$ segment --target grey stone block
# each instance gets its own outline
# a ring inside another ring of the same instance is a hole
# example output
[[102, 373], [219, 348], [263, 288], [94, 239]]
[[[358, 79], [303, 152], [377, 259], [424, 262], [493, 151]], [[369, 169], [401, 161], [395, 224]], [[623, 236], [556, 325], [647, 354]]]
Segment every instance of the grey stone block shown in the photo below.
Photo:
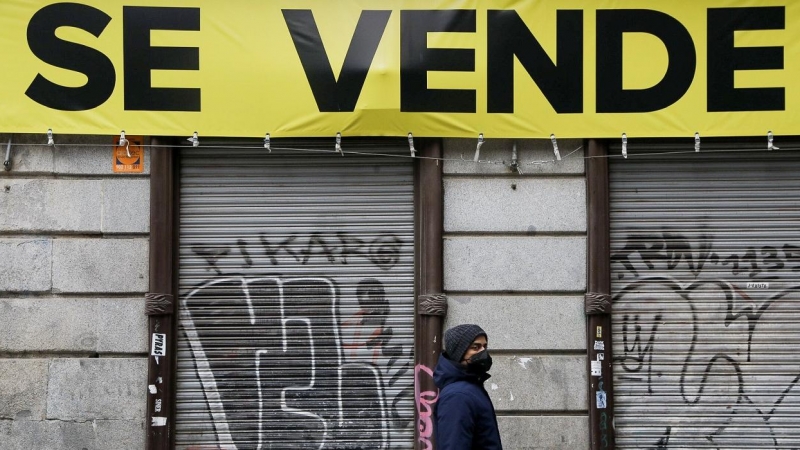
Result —
[[[517, 139], [518, 160], [525, 175], [548, 174], [575, 174], [584, 173], [584, 152], [581, 139], [563, 139], [558, 141], [562, 161], [555, 161], [552, 144], [549, 139]], [[474, 163], [473, 159], [477, 145], [477, 136], [473, 139], [444, 139], [444, 156], [447, 160], [443, 164], [444, 174], [514, 174], [507, 165]], [[487, 138], [480, 151], [480, 160], [495, 161], [503, 161], [510, 164], [514, 139], [493, 139]], [[462, 156], [465, 161], [461, 161]]]
[[477, 323], [488, 332], [490, 348], [514, 350], [525, 349], [548, 350], [584, 350], [586, 346], [586, 323], [583, 298], [575, 296], [563, 297], [515, 297], [455, 296], [449, 298], [446, 328], [465, 323]]
[[40, 359], [0, 359], [0, 419], [40, 420], [44, 418], [45, 412], [45, 400], [47, 392], [48, 360]]
[[0, 229], [19, 232], [99, 232], [102, 218], [102, 182], [98, 180], [9, 179], [0, 182], [0, 210], [6, 211], [0, 218]]
[[53, 243], [53, 289], [60, 292], [72, 292], [76, 293], [97, 292], [144, 293], [149, 287], [148, 258], [149, 247], [147, 238], [127, 239], [71, 239], [56, 239]]
[[0, 330], [0, 352], [51, 351], [134, 353], [147, 351], [147, 320], [144, 313], [145, 303], [144, 298], [128, 299], [78, 299], [27, 298], [23, 299], [0, 299], [0, 323], [5, 324]]
[[586, 239], [582, 237], [449, 237], [444, 240], [444, 283], [446, 291], [585, 291], [586, 281]]
[[[84, 175], [113, 175], [119, 177], [128, 177], [128, 174], [114, 174], [113, 169], [114, 160], [113, 151], [114, 136], [76, 135], [61, 135], [56, 138], [57, 147], [54, 153], [54, 171], [61, 174]], [[143, 174], [150, 174], [150, 149], [145, 147], [144, 166]]]
[[107, 233], [149, 233], [150, 211], [150, 179], [134, 178], [114, 178], [103, 180], [103, 217], [102, 232]]
[[49, 421], [16, 421], [0, 422], [0, 440], [3, 450], [130, 450], [144, 449], [145, 444], [144, 420], [137, 420], [100, 420], [77, 422]]
[[529, 417], [499, 416], [498, 421], [503, 447], [510, 450], [584, 450], [589, 449], [588, 416], [539, 416]]
[[524, 410], [547, 411], [584, 411], [588, 409], [587, 401], [586, 356], [528, 356], [520, 354], [515, 356], [501, 355], [493, 357], [492, 376], [485, 384], [495, 407], [499, 411], [517, 411]]
[[[11, 173], [16, 174], [35, 174], [52, 173], [54, 168], [54, 156], [52, 148], [41, 144], [47, 144], [47, 139], [45, 133], [40, 134], [42, 135], [0, 134], [0, 147], [4, 158], [6, 146], [10, 137], [12, 141], [12, 156], [11, 154], [12, 168]], [[0, 169], [0, 178], [9, 173]]]
[[52, 285], [51, 276], [52, 242], [47, 238], [33, 238], [29, 239], [0, 239], [0, 261], [4, 265], [0, 273], [0, 291], [21, 292], [36, 292], [49, 291]]
[[125, 419], [140, 419], [145, 417], [146, 397], [147, 359], [131, 359], [101, 358], [99, 359], [56, 359], [51, 362], [47, 396], [47, 418], [64, 420]]
[[499, 178], [495, 179], [477, 178], [450, 178], [444, 180], [444, 231], [489, 232], [524, 232], [534, 235], [539, 232], [566, 232], [575, 231], [584, 232], [586, 228], [586, 190], [584, 178], [571, 179]]

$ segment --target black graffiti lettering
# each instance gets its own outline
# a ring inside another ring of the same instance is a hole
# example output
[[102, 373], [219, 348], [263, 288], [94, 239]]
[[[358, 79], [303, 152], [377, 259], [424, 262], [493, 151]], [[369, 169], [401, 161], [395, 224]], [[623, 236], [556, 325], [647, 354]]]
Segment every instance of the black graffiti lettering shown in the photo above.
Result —
[[290, 244], [297, 239], [297, 235], [291, 235], [280, 242], [272, 245], [262, 233], [259, 237], [259, 239], [266, 254], [270, 259], [271, 263], [274, 265], [278, 265], [277, 255], [280, 250], [284, 250], [288, 254], [295, 258], [298, 262], [302, 259], [298, 258], [297, 252], [293, 251], [289, 244]]
[[488, 81], [488, 105], [487, 109], [489, 113], [514, 113], [514, 71], [515, 59], [519, 61], [537, 85], [557, 113], [580, 113], [583, 109], [583, 59], [574, 55], [583, 55], [583, 12], [578, 10], [558, 10], [557, 15], [557, 53], [558, 63], [554, 64], [540, 44], [515, 10], [488, 10], [488, 49], [487, 75]]
[[438, 32], [459, 33], [473, 33], [476, 29], [476, 12], [472, 10], [402, 10], [401, 15], [401, 32], [400, 95], [402, 112], [435, 112], [472, 113], [476, 112], [476, 94], [475, 90], [451, 89], [429, 89], [427, 79], [428, 71], [444, 71], [471, 72], [475, 70], [475, 58], [473, 49], [427, 48], [428, 33]]
[[737, 111], [781, 111], [785, 109], [785, 87], [735, 88], [735, 72], [741, 70], [775, 70], [784, 68], [784, 47], [734, 47], [734, 36], [737, 31], [750, 30], [785, 30], [785, 7], [781, 6], [762, 7], [710, 8], [707, 15], [708, 38], [707, 101], [708, 112]]
[[241, 254], [244, 259], [247, 266], [252, 266], [253, 262], [247, 249], [247, 242], [243, 239], [238, 239], [237, 242], [239, 249]]
[[364, 249], [365, 245], [364, 241], [354, 236], [338, 231], [337, 236], [341, 245], [340, 251], [341, 261], [342, 264], [348, 264], [348, 256], [363, 256], [367, 253]]
[[199, 47], [151, 47], [151, 30], [200, 31], [200, 8], [155, 7], [123, 6], [123, 32], [125, 88], [125, 110], [132, 111], [146, 110], [155, 111], [201, 111], [201, 93], [199, 88], [164, 88], [152, 87], [152, 70], [199, 70]]
[[[647, 340], [647, 344], [643, 347], [641, 334], [642, 328], [639, 324], [639, 316], [635, 315], [632, 320], [634, 324], [633, 327], [633, 332], [629, 329], [631, 318], [627, 314], [623, 316], [623, 344], [624, 354], [615, 358], [616, 361], [620, 362], [624, 371], [631, 373], [640, 373], [646, 365], [648, 393], [652, 393], [652, 363], [655, 337], [657, 333], [658, 325], [661, 319], [661, 315], [656, 315]], [[637, 365], [631, 366], [627, 365], [627, 361], [632, 361]], [[629, 337], [632, 333], [633, 341], [629, 343]]]
[[49, 108], [67, 111], [81, 111], [95, 108], [106, 102], [115, 88], [116, 76], [113, 64], [107, 56], [95, 49], [76, 43], [60, 39], [55, 32], [61, 27], [74, 27], [85, 31], [98, 38], [112, 19], [100, 10], [90, 6], [76, 3], [56, 3], [44, 7], [35, 13], [28, 24], [27, 33], [28, 46], [39, 59], [51, 65], [84, 74], [88, 79], [85, 85], [78, 87], [68, 87], [57, 84], [38, 74], [25, 92], [26, 96], [38, 103]]
[[[668, 107], [680, 99], [692, 84], [696, 67], [696, 53], [693, 40], [687, 29], [676, 19], [662, 12], [651, 10], [623, 9], [597, 10], [597, 70], [596, 74], [597, 86], [597, 113], [623, 113], [656, 111]], [[643, 89], [625, 89], [623, 85], [623, 34], [636, 32], [651, 34], [661, 40], [667, 49], [669, 60], [665, 75], [656, 85]]]
[[307, 264], [310, 258], [316, 255], [324, 256], [328, 262], [333, 263], [335, 262], [335, 252], [333, 247], [329, 246], [329, 243], [324, 238], [321, 233], [315, 232], [310, 235], [307, 246], [302, 252], [303, 256], [302, 264]]
[[774, 247], [770, 246], [762, 246], [761, 249], [761, 254], [764, 255], [762, 262], [766, 267], [765, 267], [768, 272], [777, 272], [784, 268], [784, 263], [778, 255], [778, 249]]
[[230, 253], [230, 249], [226, 248], [209, 248], [198, 246], [192, 246], [192, 251], [199, 256], [203, 257], [210, 268], [211, 268], [218, 274], [222, 274], [222, 270], [218, 267], [217, 263], [220, 258]]
[[368, 10], [362, 11], [343, 64], [338, 80], [334, 75], [332, 68], [311, 10], [294, 10], [284, 9], [282, 12], [318, 107], [320, 112], [353, 112], [391, 13], [389, 10]]
[[783, 253], [787, 263], [792, 265], [792, 271], [796, 272], [800, 271], [800, 246], [793, 245], [789, 244], [784, 244], [782, 248]]

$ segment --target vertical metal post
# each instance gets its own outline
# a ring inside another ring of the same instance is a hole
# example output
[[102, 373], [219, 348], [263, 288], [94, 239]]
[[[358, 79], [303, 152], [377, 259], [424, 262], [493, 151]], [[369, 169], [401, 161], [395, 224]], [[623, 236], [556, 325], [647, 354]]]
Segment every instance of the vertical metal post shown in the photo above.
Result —
[[[150, 262], [150, 292], [146, 297], [146, 313], [149, 317], [149, 341], [146, 434], [146, 449], [151, 450], [169, 450], [174, 429], [174, 374], [176, 343], [176, 337], [174, 319], [175, 303], [174, 266], [177, 257], [174, 252], [174, 218], [175, 214], [174, 187], [174, 150], [170, 148], [151, 147], [150, 242], [149, 258]], [[155, 144], [164, 143], [153, 138]]]
[[607, 157], [609, 148], [606, 143], [596, 140], [589, 140], [586, 146], [589, 157], [586, 161], [588, 216], [588, 287], [585, 299], [585, 312], [587, 316], [588, 380], [590, 440], [592, 450], [613, 450], [615, 446], [613, 423], [614, 402], [612, 368], [611, 312], [610, 289], [609, 194]]
[[[443, 200], [442, 163], [434, 160], [418, 159], [415, 174], [415, 289], [418, 300], [415, 322], [415, 386], [416, 422], [415, 426], [416, 450], [432, 450], [434, 446], [432, 409], [438, 397], [438, 391], [433, 382], [432, 373], [442, 349], [442, 328], [447, 305], [443, 290]], [[419, 156], [441, 158], [442, 154], [442, 141], [437, 139], [421, 140], [418, 146]]]

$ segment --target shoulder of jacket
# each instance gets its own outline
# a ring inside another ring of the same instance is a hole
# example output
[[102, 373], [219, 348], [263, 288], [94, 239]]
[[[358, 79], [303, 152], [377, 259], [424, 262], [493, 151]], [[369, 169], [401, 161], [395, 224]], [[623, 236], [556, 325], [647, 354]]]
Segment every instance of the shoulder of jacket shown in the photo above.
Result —
[[480, 393], [481, 387], [467, 381], [458, 381], [447, 386], [440, 391], [440, 401], [443, 399], [458, 396], [463, 396], [469, 399], [473, 399], [476, 393]]

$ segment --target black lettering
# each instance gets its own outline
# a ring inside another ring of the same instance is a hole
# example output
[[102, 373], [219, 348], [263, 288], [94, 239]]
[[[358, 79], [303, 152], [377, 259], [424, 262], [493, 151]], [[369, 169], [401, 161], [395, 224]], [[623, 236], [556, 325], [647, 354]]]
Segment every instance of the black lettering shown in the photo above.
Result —
[[116, 76], [113, 64], [107, 56], [95, 49], [80, 44], [59, 39], [55, 33], [59, 27], [76, 27], [98, 38], [112, 19], [100, 10], [86, 5], [74, 3], [59, 3], [46, 6], [35, 13], [28, 24], [27, 33], [28, 44], [33, 54], [46, 63], [86, 75], [88, 79], [85, 85], [78, 87], [68, 87], [55, 84], [38, 73], [24, 94], [40, 104], [49, 108], [67, 111], [79, 111], [92, 109], [104, 103], [111, 95], [115, 86]]
[[489, 10], [488, 15], [488, 113], [514, 113], [514, 58], [516, 57], [537, 85], [557, 113], [581, 113], [583, 109], [583, 11], [557, 11], [557, 65], [553, 62], [516, 12], [512, 10]]
[[432, 32], [476, 32], [476, 14], [474, 10], [403, 10], [401, 16], [401, 112], [439, 112], [472, 113], [476, 112], [476, 94], [474, 90], [445, 89], [427, 89], [427, 71], [464, 71], [469, 72], [475, 70], [474, 49], [457, 49], [427, 48], [427, 33]]
[[[597, 112], [608, 113], [649, 112], [666, 108], [681, 98], [689, 88], [694, 77], [696, 66], [696, 52], [691, 36], [684, 26], [674, 18], [662, 12], [650, 10], [597, 10]], [[665, 75], [656, 85], [643, 89], [623, 89], [623, 34], [633, 32], [652, 34], [663, 42], [668, 52], [668, 67]]]
[[316, 102], [320, 112], [350, 112], [354, 110], [373, 59], [392, 11], [374, 10], [362, 11], [344, 61], [338, 80], [335, 78], [311, 10], [282, 10], [284, 17]]
[[199, 70], [199, 47], [151, 47], [151, 30], [200, 31], [200, 8], [146, 7], [123, 6], [124, 43], [125, 110], [172, 111], [201, 111], [201, 94], [199, 88], [152, 88], [151, 70]]
[[785, 109], [785, 91], [784, 87], [762, 88], [734, 88], [734, 72], [738, 70], [775, 70], [784, 68], [784, 47], [734, 47], [734, 35], [737, 30], [781, 30], [785, 28], [785, 6], [769, 7], [712, 8], [708, 10], [707, 20], [708, 34], [707, 107], [709, 112], [736, 111], [765, 111]]

